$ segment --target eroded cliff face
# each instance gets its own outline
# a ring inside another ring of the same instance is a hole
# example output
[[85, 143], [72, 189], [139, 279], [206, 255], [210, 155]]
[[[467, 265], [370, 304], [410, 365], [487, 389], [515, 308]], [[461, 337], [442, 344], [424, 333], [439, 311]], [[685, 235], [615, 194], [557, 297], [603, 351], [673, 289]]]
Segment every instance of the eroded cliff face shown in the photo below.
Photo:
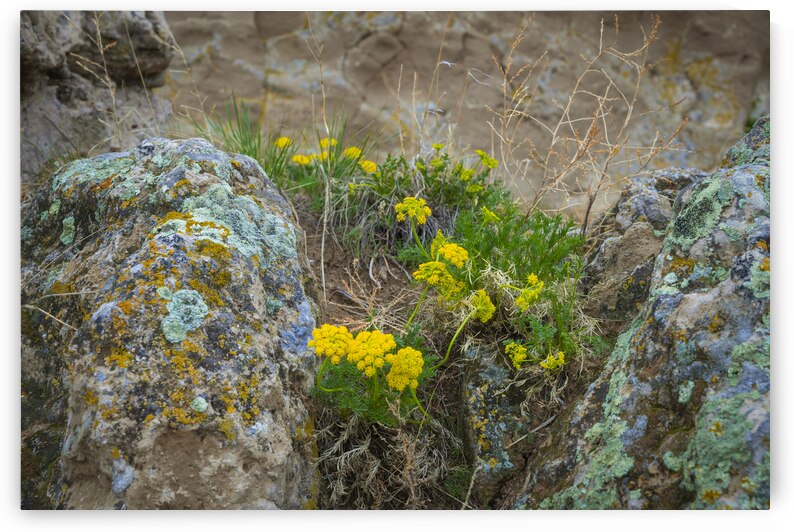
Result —
[[769, 120], [763, 119], [731, 149], [717, 172], [695, 180], [681, 192], [649, 280], [649, 296], [628, 328], [619, 337], [603, 371], [590, 386], [585, 396], [551, 427], [549, 435], [528, 459], [523, 486], [514, 494], [518, 508], [768, 508], [770, 480], [769, 459], [770, 415], [769, 390], [770, 333]]
[[150, 89], [164, 84], [166, 70], [174, 54], [170, 31], [162, 12], [134, 12], [22, 11], [20, 17], [21, 118], [21, 154], [23, 187], [38, 184], [41, 166], [54, 166], [78, 155], [95, 154], [128, 148], [163, 128], [170, 112], [170, 104], [152, 94]]
[[174, 141], [154, 137], [127, 151], [74, 161], [55, 174], [24, 211], [22, 232], [23, 374], [23, 506], [33, 508], [299, 508], [311, 501], [314, 482], [312, 427], [304, 402], [312, 382], [316, 362], [306, 346], [315, 322], [306, 290], [305, 260], [300, 254], [300, 234], [288, 204], [253, 159], [222, 152], [203, 139]]
[[[537, 117], [510, 132], [515, 139], [528, 139], [541, 151], [550, 139], [539, 123], [554, 125], [585, 63], [580, 55], [593, 56], [601, 40], [605, 46], [612, 44], [614, 12], [537, 12], [513, 51], [513, 44], [529, 14], [504, 12], [312, 13], [307, 17], [292, 13], [208, 13], [174, 12], [165, 14], [176, 40], [184, 50], [193, 76], [174, 71], [165, 88], [178, 105], [198, 106], [192, 91], [194, 81], [206, 99], [204, 107], [222, 111], [233, 92], [274, 125], [284, 125], [293, 135], [315, 124], [325, 88], [328, 108], [347, 113], [352, 131], [366, 126], [384, 129], [383, 151], [399, 151], [400, 139], [417, 141], [421, 123], [424, 144], [445, 140], [449, 134], [462, 145], [494, 152], [492, 124], [499, 125], [490, 109], [501, 112], [506, 102], [500, 70], [511, 61], [513, 73], [530, 64], [534, 73], [527, 81], [532, 97], [522, 109]], [[681, 149], [664, 153], [654, 163], [656, 169], [673, 166], [715, 169], [723, 154], [753, 121], [769, 110], [769, 16], [767, 12], [722, 12], [664, 12], [658, 38], [647, 59], [654, 64], [643, 80], [636, 105], [638, 113], [678, 104], [643, 118], [631, 127], [630, 136], [637, 145], [652, 146], [657, 134], [670, 135], [686, 116], [691, 120], [680, 136]], [[619, 50], [637, 48], [652, 22], [649, 13], [620, 12]], [[625, 94], [631, 94], [630, 82], [636, 74], [615, 57], [600, 65]], [[566, 207], [578, 216], [583, 213], [569, 207], [578, 197], [551, 195], [546, 200], [550, 208]], [[537, 185], [530, 171], [528, 179], [510, 183], [517, 192], [528, 196]], [[571, 117], [591, 117], [594, 109], [584, 98], [571, 109]], [[617, 183], [597, 208], [606, 209], [617, 199], [622, 183]], [[600, 92], [606, 83], [586, 78], [580, 88]], [[509, 85], [508, 100], [523, 80], [522, 75]], [[622, 105], [617, 97], [610, 105], [617, 111]], [[603, 40], [600, 35], [602, 18], [605, 22]], [[323, 76], [315, 56], [322, 59]]]

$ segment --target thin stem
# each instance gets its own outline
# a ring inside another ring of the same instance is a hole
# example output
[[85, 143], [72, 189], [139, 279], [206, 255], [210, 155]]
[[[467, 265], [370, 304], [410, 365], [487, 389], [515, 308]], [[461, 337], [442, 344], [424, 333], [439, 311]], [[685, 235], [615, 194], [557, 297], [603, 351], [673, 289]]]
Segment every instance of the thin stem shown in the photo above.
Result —
[[429, 419], [430, 417], [429, 415], [422, 406], [420, 401], [418, 399], [414, 388], [410, 387], [409, 387], [412, 396], [416, 404], [424, 416], [424, 417]]
[[426, 285], [423, 291], [415, 308], [409, 318], [405, 326], [405, 330], [407, 331], [411, 324], [418, 311], [426, 296], [429, 289], [429, 285]]
[[327, 368], [329, 363], [329, 359], [325, 358], [318, 372], [316, 380], [316, 387], [322, 391], [328, 393], [337, 392], [343, 390], [341, 388], [331, 389], [323, 387], [321, 383], [324, 373]]
[[413, 217], [410, 220], [412, 232], [416, 243], [426, 258], [432, 259], [432, 258], [427, 251], [423, 245], [418, 235]]
[[475, 314], [474, 311], [464, 319], [454, 335], [449, 345], [444, 358], [436, 365], [431, 368], [432, 370], [436, 370], [445, 363], [448, 359], [450, 355], [453, 346], [457, 338], [467, 323]]

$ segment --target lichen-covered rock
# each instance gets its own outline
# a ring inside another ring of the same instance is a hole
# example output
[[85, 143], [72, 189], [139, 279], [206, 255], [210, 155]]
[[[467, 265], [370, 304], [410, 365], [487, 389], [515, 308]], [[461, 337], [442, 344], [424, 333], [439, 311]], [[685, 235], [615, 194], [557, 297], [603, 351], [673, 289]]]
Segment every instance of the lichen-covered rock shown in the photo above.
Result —
[[156, 12], [105, 11], [22, 11], [20, 17], [21, 120], [21, 139], [23, 183], [37, 175], [41, 167], [70, 153], [87, 153], [92, 149], [98, 152], [120, 149], [136, 144], [162, 127], [170, 112], [170, 105], [146, 90], [164, 84], [166, 70], [174, 54], [174, 46], [164, 14]]
[[649, 299], [630, 327], [620, 337], [604, 369], [575, 408], [554, 426], [550, 437], [527, 466], [528, 475], [515, 506], [525, 508], [769, 508], [769, 354], [770, 328], [769, 255], [769, 121], [763, 118], [730, 153], [723, 169], [689, 186], [681, 195], [671, 229], [654, 264]]
[[[200, 138], [177, 142], [153, 137], [129, 151], [74, 161], [55, 174], [23, 215], [23, 341], [24, 449], [30, 445], [32, 434], [46, 434], [61, 449], [59, 466], [54, 469], [52, 446], [30, 457], [31, 470], [23, 470], [23, 479], [30, 479], [29, 507], [112, 508], [299, 508], [310, 499], [313, 482], [311, 423], [303, 402], [312, 382], [315, 360], [305, 347], [314, 325], [311, 303], [305, 292], [303, 258], [299, 256], [298, 233], [290, 208], [256, 162], [244, 156], [226, 154]], [[49, 494], [40, 488], [49, 483]]]
[[471, 500], [480, 508], [487, 508], [494, 497], [498, 495], [503, 485], [523, 467], [528, 449], [533, 440], [526, 432], [530, 429], [526, 425], [520, 408], [523, 398], [519, 388], [506, 386], [510, 376], [510, 372], [497, 352], [491, 351], [483, 346], [471, 345], [465, 351], [467, 369], [462, 383], [463, 389], [466, 436], [465, 441], [467, 453], [473, 470]]
[[617, 334], [637, 313], [647, 298], [654, 261], [660, 250], [672, 217], [674, 204], [678, 193], [693, 182], [708, 175], [699, 170], [670, 168], [653, 172], [648, 175], [634, 177], [624, 189], [617, 203], [596, 222], [596, 240], [598, 244], [588, 260], [583, 285], [588, 292], [587, 309], [590, 314], [600, 317], [604, 334]]

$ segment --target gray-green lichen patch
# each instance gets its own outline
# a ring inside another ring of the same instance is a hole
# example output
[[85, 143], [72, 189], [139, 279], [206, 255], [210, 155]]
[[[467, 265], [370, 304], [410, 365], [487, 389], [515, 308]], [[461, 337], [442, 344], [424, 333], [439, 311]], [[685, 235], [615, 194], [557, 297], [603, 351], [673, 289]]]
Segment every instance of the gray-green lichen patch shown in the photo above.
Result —
[[750, 279], [747, 285], [751, 290], [753, 294], [756, 298], [770, 298], [770, 280], [769, 261], [767, 259], [753, 265], [751, 272]]
[[[182, 212], [191, 215], [196, 222], [206, 222], [229, 229], [228, 242], [247, 257], [257, 255], [263, 258], [266, 263], [279, 258], [296, 258], [296, 238], [294, 229], [288, 221], [267, 211], [250, 197], [235, 195], [228, 183], [222, 182], [212, 186], [201, 196], [188, 198], [182, 205]], [[202, 234], [203, 237], [222, 242], [218, 234]]]
[[710, 234], [719, 221], [723, 208], [734, 198], [734, 192], [730, 179], [720, 176], [716, 176], [697, 185], [699, 188], [673, 222], [673, 230], [668, 237], [667, 241], [678, 245], [682, 251], [687, 251], [694, 242], [706, 235]]
[[194, 399], [191, 403], [191, 408], [195, 411], [201, 413], [205, 412], [208, 408], [209, 405], [205, 398], [199, 396]]
[[75, 236], [75, 221], [73, 216], [69, 216], [63, 220], [62, 225], [62, 231], [60, 237], [60, 241], [65, 245], [70, 245], [73, 243]]
[[52, 179], [52, 190], [58, 190], [65, 184], [75, 184], [87, 182], [100, 182], [127, 170], [134, 164], [134, 160], [129, 153], [111, 153], [89, 159], [81, 159], [73, 161], [62, 168]]
[[695, 432], [688, 448], [682, 457], [683, 486], [697, 494], [692, 508], [736, 507], [747, 508], [759, 508], [768, 506], [768, 477], [756, 486], [756, 492], [747, 493], [742, 484], [746, 484], [747, 471], [758, 472], [764, 458], [768, 459], [768, 450], [763, 450], [763, 442], [753, 442], [753, 434], [759, 430], [763, 432], [763, 424], [768, 429], [769, 418], [763, 412], [768, 409], [768, 402], [756, 391], [728, 397], [715, 394], [707, 398], [696, 419]]
[[679, 386], [678, 395], [678, 403], [687, 403], [690, 399], [695, 385], [694, 381], [688, 380]]
[[162, 321], [161, 326], [166, 339], [172, 343], [182, 342], [186, 337], [188, 332], [195, 330], [201, 325], [209, 310], [200, 294], [193, 290], [178, 290], [166, 306], [169, 313]]

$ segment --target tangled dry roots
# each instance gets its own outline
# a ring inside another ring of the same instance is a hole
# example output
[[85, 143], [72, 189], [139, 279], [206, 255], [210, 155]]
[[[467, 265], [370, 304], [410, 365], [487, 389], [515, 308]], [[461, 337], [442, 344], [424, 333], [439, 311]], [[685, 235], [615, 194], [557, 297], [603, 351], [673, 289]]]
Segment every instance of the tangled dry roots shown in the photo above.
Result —
[[320, 420], [321, 429], [316, 433], [319, 450], [318, 467], [321, 478], [321, 507], [341, 509], [422, 509], [450, 507], [455, 504], [444, 491], [442, 484], [454, 457], [462, 452], [461, 441], [439, 423], [433, 420], [421, 426], [410, 425], [394, 428], [367, 421], [357, 416], [342, 420], [326, 411]]

